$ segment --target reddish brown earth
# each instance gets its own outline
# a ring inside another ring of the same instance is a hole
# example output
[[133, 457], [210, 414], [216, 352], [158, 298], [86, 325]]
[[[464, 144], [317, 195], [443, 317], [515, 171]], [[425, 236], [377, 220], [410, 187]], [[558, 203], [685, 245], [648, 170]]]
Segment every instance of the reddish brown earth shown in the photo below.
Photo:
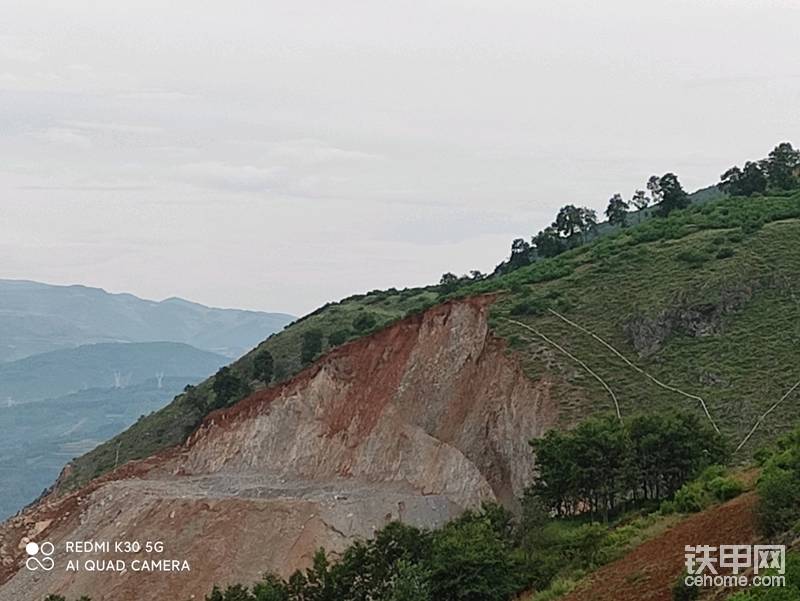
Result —
[[561, 599], [564, 601], [672, 601], [671, 589], [684, 569], [684, 550], [686, 545], [753, 544], [756, 540], [754, 509], [756, 498], [754, 493], [747, 493], [725, 504], [717, 506], [683, 520], [662, 534], [642, 544], [619, 560], [609, 564], [594, 573], [573, 592]]
[[[499, 500], [512, 508], [534, 466], [528, 442], [557, 423], [557, 405], [550, 395], [551, 380], [529, 381], [499, 340], [489, 335], [486, 316], [490, 297], [448, 303], [404, 320], [376, 334], [338, 348], [285, 384], [259, 392], [230, 409], [212, 414], [185, 445], [140, 462], [129, 464], [65, 497], [48, 497], [0, 526], [0, 601], [39, 601], [50, 592], [75, 597], [86, 593], [96, 601], [177, 601], [203, 597], [214, 583], [253, 582], [269, 569], [285, 575], [306, 564], [320, 545], [337, 553], [356, 537], [367, 537], [392, 519], [431, 528], [486, 500]], [[71, 555], [64, 552], [67, 541], [164, 541], [165, 553], [149, 558], [188, 560], [192, 572], [152, 573], [66, 572], [68, 560], [117, 559], [116, 554]], [[24, 546], [30, 540], [54, 542], [56, 570], [31, 572], [24, 568]]]

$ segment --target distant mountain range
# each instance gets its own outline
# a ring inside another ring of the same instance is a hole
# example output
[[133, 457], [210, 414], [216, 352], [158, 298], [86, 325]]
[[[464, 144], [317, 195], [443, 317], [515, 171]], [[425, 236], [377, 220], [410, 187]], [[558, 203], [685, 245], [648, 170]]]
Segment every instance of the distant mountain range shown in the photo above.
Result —
[[0, 280], [0, 362], [7, 362], [41, 353], [96, 343], [119, 342], [145, 342], [166, 341], [183, 343], [231, 358], [238, 357], [271, 334], [280, 330], [295, 318], [288, 314], [213, 308], [178, 298], [156, 301], [142, 299], [130, 294], [112, 294], [100, 289], [80, 285], [58, 286], [23, 280]]
[[198, 349], [186, 344], [171, 342], [150, 342], [146, 343], [105, 343], [85, 345], [72, 349], [53, 351], [10, 362], [0, 363], [0, 407], [61, 396], [90, 388], [121, 388], [135, 385], [152, 378], [179, 377], [192, 382], [208, 376], [230, 360], [225, 356]]
[[133, 424], [138, 418], [162, 407], [188, 384], [199, 382], [295, 319], [287, 314], [212, 308], [177, 298], [158, 302], [79, 285], [57, 286], [34, 282], [0, 279], [0, 483], [13, 483], [13, 487], [0, 485], [0, 520], [35, 499], [52, 482], [67, 461], [86, 452]]

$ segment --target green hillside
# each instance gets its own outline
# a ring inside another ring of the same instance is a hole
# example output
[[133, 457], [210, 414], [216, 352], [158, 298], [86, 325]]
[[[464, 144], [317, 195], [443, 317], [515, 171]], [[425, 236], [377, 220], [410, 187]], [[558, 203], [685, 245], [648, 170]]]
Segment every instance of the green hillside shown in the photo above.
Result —
[[[735, 447], [762, 414], [786, 392], [800, 377], [800, 191], [759, 196], [712, 199], [602, 236], [552, 257], [491, 277], [444, 278], [441, 285], [418, 289], [378, 291], [329, 304], [274, 335], [230, 367], [242, 385], [231, 399], [215, 399], [212, 378], [178, 396], [169, 406], [137, 422], [132, 428], [77, 460], [67, 486], [75, 486], [113, 467], [117, 447], [122, 461], [142, 457], [183, 440], [212, 408], [234, 402], [252, 389], [265, 386], [256, 376], [254, 360], [268, 350], [274, 362], [274, 381], [288, 378], [313, 357], [344, 341], [361, 336], [445, 299], [500, 291], [490, 318], [494, 332], [508, 340], [510, 351], [518, 355], [532, 378], [553, 374], [565, 426], [589, 414], [614, 410], [609, 392], [580, 365], [552, 345], [553, 341], [592, 369], [614, 391], [623, 415], [659, 407], [684, 407], [706, 420], [698, 401], [658, 386], [591, 336], [555, 316], [549, 308], [600, 336], [638, 367], [664, 383], [705, 399], [714, 421]], [[765, 421], [739, 455], [744, 456], [769, 437], [784, 431], [800, 417], [797, 399], [788, 398]]]

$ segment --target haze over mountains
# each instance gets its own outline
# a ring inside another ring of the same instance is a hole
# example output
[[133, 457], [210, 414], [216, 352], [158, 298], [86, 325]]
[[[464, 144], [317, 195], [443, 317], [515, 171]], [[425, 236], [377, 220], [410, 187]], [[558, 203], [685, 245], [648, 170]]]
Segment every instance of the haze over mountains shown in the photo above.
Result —
[[83, 390], [97, 388], [122, 388], [138, 384], [150, 379], [169, 377], [180, 377], [190, 381], [205, 377], [229, 361], [225, 356], [198, 349], [187, 344], [172, 342], [148, 342], [144, 343], [103, 343], [84, 345], [76, 348], [48, 352], [5, 363], [0, 363], [0, 405], [11, 405], [63, 396]]
[[0, 361], [9, 361], [44, 352], [103, 342], [140, 342], [167, 341], [184, 343], [232, 358], [241, 355], [270, 334], [280, 330], [294, 319], [292, 315], [232, 309], [213, 308], [178, 298], [155, 301], [142, 299], [130, 294], [112, 294], [100, 289], [80, 285], [60, 286], [22, 280], [0, 280]]
[[284, 314], [211, 308], [177, 298], [157, 302], [83, 286], [55, 286], [28, 281], [0, 280], [0, 433], [0, 482], [14, 482], [14, 488], [0, 486], [0, 519], [14, 513], [52, 484], [64, 464], [127, 428], [140, 417], [161, 408], [187, 385], [201, 381], [267, 336], [281, 329], [294, 318]]

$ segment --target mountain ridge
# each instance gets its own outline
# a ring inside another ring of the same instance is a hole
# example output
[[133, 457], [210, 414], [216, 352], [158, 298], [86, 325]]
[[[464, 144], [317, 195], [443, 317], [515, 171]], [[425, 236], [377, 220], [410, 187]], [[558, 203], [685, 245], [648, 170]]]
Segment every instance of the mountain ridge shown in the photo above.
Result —
[[161, 301], [144, 299], [129, 293], [110, 293], [101, 288], [79, 285], [54, 285], [28, 280], [0, 279], [0, 361], [8, 361], [48, 351], [101, 342], [136, 342], [165, 341], [180, 342], [233, 358], [241, 354], [268, 335], [281, 329], [296, 318], [288, 314], [210, 307], [175, 297]]

